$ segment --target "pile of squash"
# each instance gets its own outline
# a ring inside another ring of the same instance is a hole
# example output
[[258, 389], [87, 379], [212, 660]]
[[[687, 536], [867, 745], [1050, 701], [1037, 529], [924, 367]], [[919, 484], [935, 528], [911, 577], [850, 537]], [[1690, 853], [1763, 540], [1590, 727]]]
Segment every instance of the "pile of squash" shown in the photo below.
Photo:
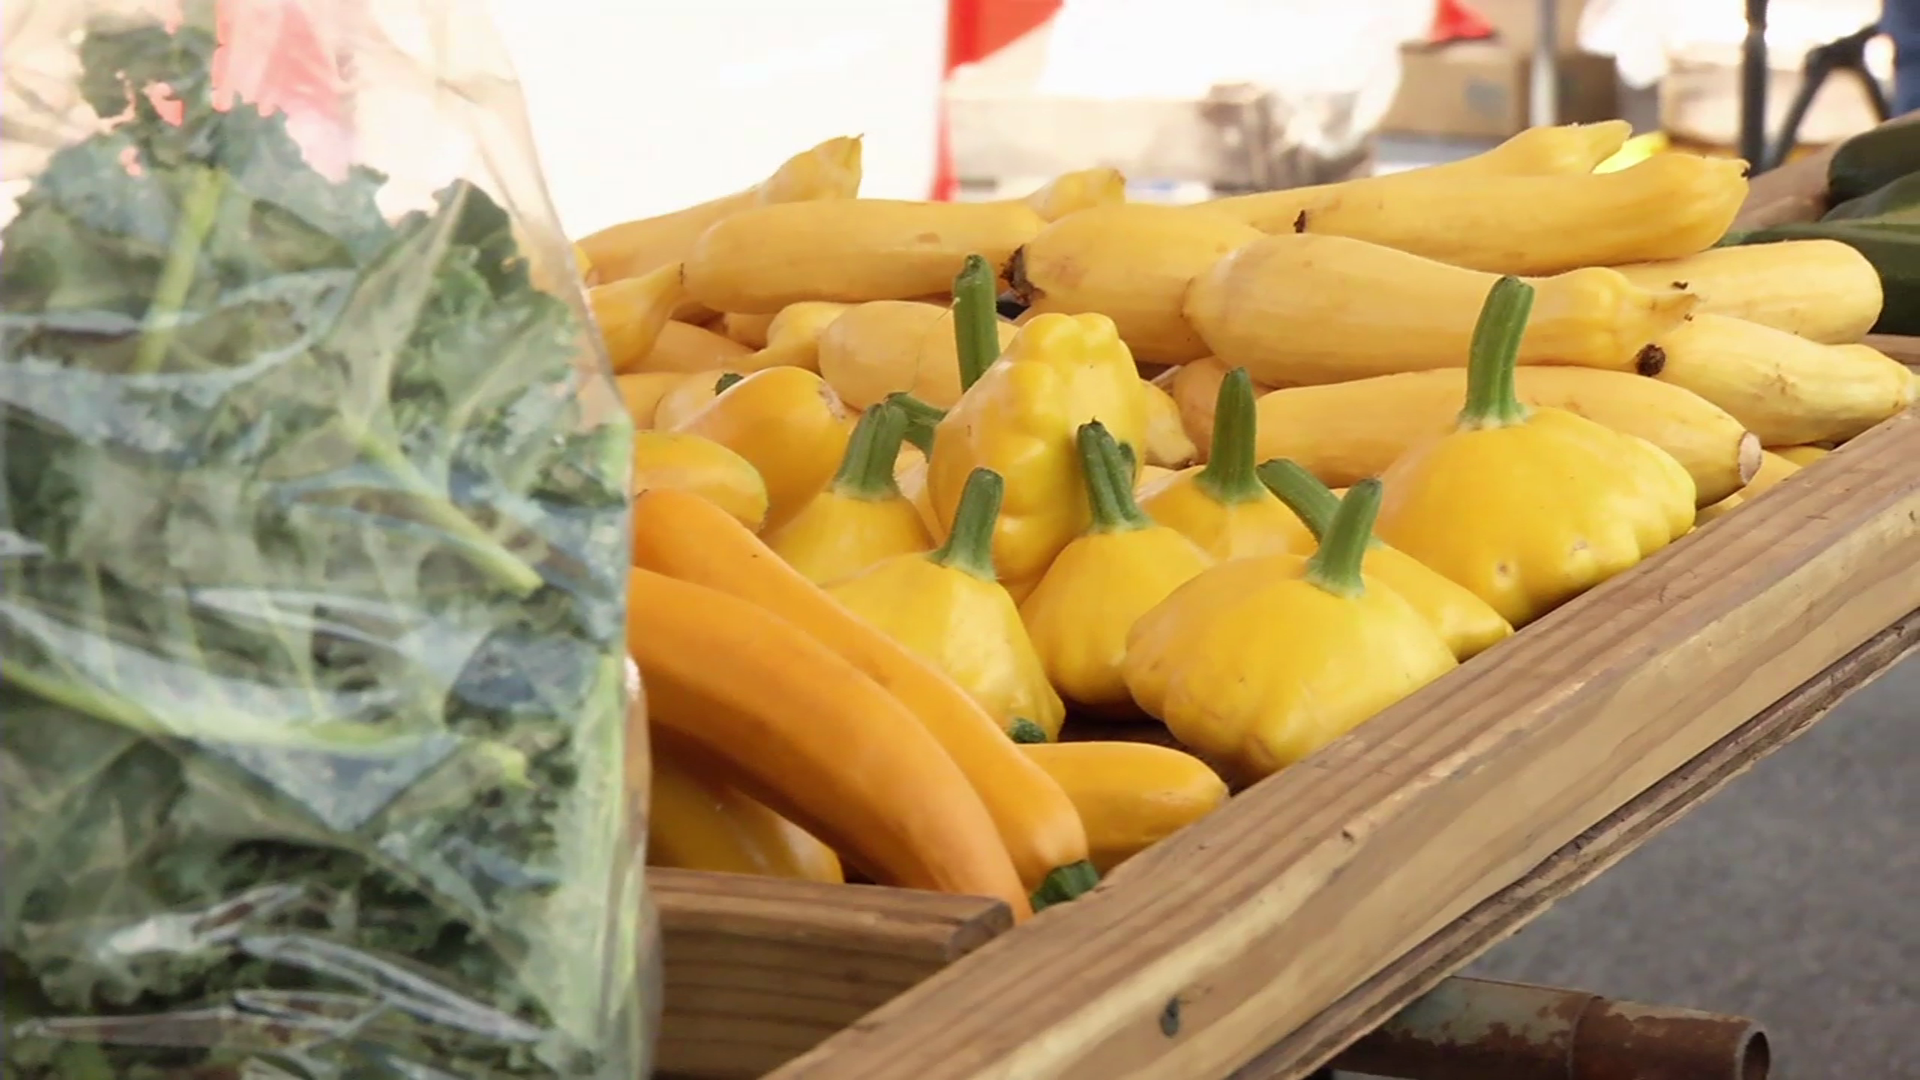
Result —
[[[1437, 677], [1911, 404], [1914, 374], [1860, 341], [1881, 313], [1880, 278], [1854, 249], [1825, 239], [1718, 247], [1748, 191], [1743, 163], [1673, 152], [1597, 173], [1629, 133], [1619, 122], [1532, 129], [1477, 157], [1410, 172], [1183, 206], [1132, 203], [1113, 169], [1071, 172], [1024, 199], [948, 204], [858, 198], [860, 142], [837, 138], [794, 157], [758, 187], [677, 213], [609, 228], [575, 245], [589, 296], [637, 434], [630, 647], [645, 679], [656, 752], [650, 854], [655, 864], [924, 888], [1005, 898], [1019, 916], [1087, 891], [1104, 872], [1221, 804], [1228, 791], [1291, 765]], [[1139, 741], [1075, 741], [1068, 715], [1138, 729]]]

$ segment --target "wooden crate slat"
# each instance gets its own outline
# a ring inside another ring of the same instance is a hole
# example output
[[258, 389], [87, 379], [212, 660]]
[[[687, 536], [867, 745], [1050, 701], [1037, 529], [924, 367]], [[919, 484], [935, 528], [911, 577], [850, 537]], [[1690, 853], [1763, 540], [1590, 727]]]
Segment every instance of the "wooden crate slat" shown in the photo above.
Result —
[[761, 1075], [819, 1043], [1012, 926], [1007, 905], [997, 900], [914, 891], [649, 868], [649, 884], [662, 927], [665, 1012], [656, 1065], [662, 1077], [749, 1077]]
[[1764, 498], [1571, 604], [1379, 717], [1308, 762], [1261, 783], [1208, 819], [1129, 863], [1091, 896], [1035, 917], [778, 1071], [780, 1080], [912, 1077], [916, 1080], [1042, 1080], [1053, 1077], [1222, 1077], [1292, 1031], [1920, 604], [1920, 490], [1911, 467], [1920, 446], [1920, 418], [1894, 419], [1779, 485]]
[[1231, 1075], [1233, 1080], [1296, 1080], [1307, 1075], [1419, 997], [1545, 912], [1551, 905], [1586, 884], [1764, 758], [1813, 726], [1856, 690], [1869, 684], [1920, 647], [1920, 611], [1913, 612], [1876, 636], [1561, 849], [1533, 871], [1424, 942]]
[[1891, 358], [1911, 368], [1920, 369], [1920, 337], [1900, 335], [1870, 334], [1863, 339], [1863, 343], [1875, 348]]

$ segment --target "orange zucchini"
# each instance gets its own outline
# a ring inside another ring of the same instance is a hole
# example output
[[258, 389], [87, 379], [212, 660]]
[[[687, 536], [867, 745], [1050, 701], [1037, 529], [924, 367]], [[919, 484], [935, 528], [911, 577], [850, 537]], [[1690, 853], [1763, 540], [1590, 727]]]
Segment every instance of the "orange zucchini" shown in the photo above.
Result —
[[980, 794], [1023, 881], [1040, 906], [1076, 895], [1093, 884], [1085, 828], [1066, 793], [1010, 741], [1000, 725], [955, 683], [843, 607], [779, 557], [743, 525], [694, 495], [665, 489], [644, 493], [635, 500], [633, 560], [637, 566], [729, 594], [782, 618], [903, 702], [956, 762]]
[[1024, 890], [980, 796], [941, 745], [901, 702], [801, 628], [757, 605], [711, 588], [637, 568], [629, 572], [628, 648], [641, 671], [652, 728], [666, 748], [681, 744], [725, 774], [719, 776], [831, 846], [877, 883], [1003, 899], [1020, 919], [1031, 912]]

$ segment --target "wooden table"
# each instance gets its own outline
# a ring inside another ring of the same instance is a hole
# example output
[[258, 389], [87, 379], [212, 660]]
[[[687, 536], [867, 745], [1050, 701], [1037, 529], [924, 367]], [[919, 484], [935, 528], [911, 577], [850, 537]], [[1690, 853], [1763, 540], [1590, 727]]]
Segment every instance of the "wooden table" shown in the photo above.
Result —
[[1003, 906], [989, 900], [766, 881], [747, 893], [705, 875], [662, 875], [658, 890], [668, 937], [668, 1015], [662, 1064], [672, 1075], [719, 1077], [771, 1072], [777, 1080], [1299, 1079], [1602, 871], [1914, 650], [1920, 629], [1920, 414], [1895, 417], [1634, 570], [1587, 594], [1371, 721], [1315, 757], [1246, 791], [1214, 815], [1127, 863], [1091, 894], [1012, 929]]

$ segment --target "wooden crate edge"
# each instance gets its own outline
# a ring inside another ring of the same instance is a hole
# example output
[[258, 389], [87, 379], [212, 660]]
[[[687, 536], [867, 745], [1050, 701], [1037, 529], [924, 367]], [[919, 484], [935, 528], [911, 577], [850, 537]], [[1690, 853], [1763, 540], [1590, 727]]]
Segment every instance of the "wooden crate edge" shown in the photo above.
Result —
[[897, 889], [649, 868], [649, 885], [662, 927], [665, 1010], [657, 1056], [658, 1074], [665, 1079], [740, 1080], [765, 1074], [1012, 927], [1011, 911], [999, 900]]

